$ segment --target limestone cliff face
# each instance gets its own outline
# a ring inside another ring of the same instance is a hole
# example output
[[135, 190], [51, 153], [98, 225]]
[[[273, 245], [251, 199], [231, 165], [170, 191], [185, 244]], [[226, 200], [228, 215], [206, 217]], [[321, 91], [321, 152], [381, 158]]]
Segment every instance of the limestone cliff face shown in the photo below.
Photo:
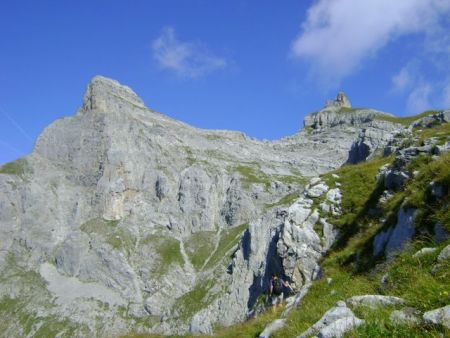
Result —
[[[88, 86], [82, 106], [75, 116], [55, 121], [39, 136], [33, 153], [11, 166], [18, 170], [0, 173], [0, 269], [4, 277], [0, 283], [0, 298], [20, 302], [30, 298], [20, 309], [43, 325], [52, 321], [69, 323], [66, 329], [76, 336], [87, 335], [108, 336], [130, 330], [169, 333], [210, 332], [214, 324], [228, 325], [245, 319], [258, 297], [266, 288], [269, 274], [276, 270], [300, 288], [320, 273], [317, 261], [335, 236], [331, 225], [319, 220], [309, 198], [302, 193], [309, 178], [351, 162], [366, 158], [387, 143], [401, 127], [372, 119], [379, 113], [371, 110], [359, 110], [344, 114], [329, 108], [305, 118], [305, 126], [313, 128], [274, 142], [264, 142], [252, 139], [239, 132], [200, 130], [146, 108], [141, 100], [131, 89], [105, 77], [95, 77]], [[14, 324], [10, 331], [25, 336], [34, 332]], [[322, 223], [325, 239], [321, 239], [312, 227]], [[350, 103], [341, 97], [343, 108]]]

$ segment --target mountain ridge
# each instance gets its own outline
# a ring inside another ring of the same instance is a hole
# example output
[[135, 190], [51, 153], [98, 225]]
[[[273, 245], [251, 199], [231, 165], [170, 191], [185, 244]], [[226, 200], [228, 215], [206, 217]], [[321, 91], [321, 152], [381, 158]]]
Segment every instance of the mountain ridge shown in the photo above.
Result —
[[[75, 336], [91, 334], [106, 336], [132, 331], [170, 334], [211, 333], [215, 325], [230, 325], [244, 320], [254, 313], [258, 298], [267, 288], [268, 276], [275, 271], [291, 282], [295, 290], [300, 293], [321, 275], [320, 261], [337, 238], [337, 229], [321, 214], [315, 201], [318, 196], [327, 196], [326, 207], [333, 215], [341, 213], [338, 187], [324, 188], [315, 177], [348, 163], [359, 163], [383, 153], [388, 145], [394, 150], [398, 134], [409, 132], [400, 124], [376, 119], [371, 111], [360, 120], [349, 114], [330, 113], [330, 106], [314, 117], [329, 116], [296, 134], [276, 141], [261, 141], [250, 138], [239, 132], [202, 130], [149, 110], [131, 89], [105, 77], [95, 77], [88, 86], [82, 106], [74, 116], [55, 121], [39, 136], [32, 154], [21, 160], [0, 168], [0, 215], [2, 242], [0, 246], [0, 268], [6, 276], [0, 284], [0, 298], [9, 304], [22, 303], [21, 293], [31, 300], [21, 313], [43, 325], [68, 321], [67, 326]], [[16, 322], [9, 328], [25, 336], [40, 331]], [[33, 291], [27, 279], [28, 274], [37, 280], [40, 292]], [[55, 287], [59, 284], [67, 284], [66, 297]], [[92, 296], [90, 289], [103, 290]], [[44, 319], [36, 319], [36, 312]], [[20, 271], [11, 275], [7, 271]]]

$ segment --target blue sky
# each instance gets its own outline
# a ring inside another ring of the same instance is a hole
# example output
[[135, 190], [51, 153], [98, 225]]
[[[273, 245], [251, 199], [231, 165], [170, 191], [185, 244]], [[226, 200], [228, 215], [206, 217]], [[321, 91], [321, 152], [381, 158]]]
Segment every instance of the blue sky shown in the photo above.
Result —
[[296, 133], [301, 127], [303, 118], [307, 113], [320, 109], [326, 100], [334, 97], [337, 91], [345, 90], [355, 107], [371, 107], [399, 115], [408, 115], [432, 108], [450, 108], [450, 0], [322, 0], [312, 1], [222, 0], [212, 1], [206, 0], [60, 1], [6, 0], [0, 2], [0, 163], [5, 163], [30, 152], [37, 137], [48, 124], [59, 118], [73, 115], [82, 102], [82, 96], [89, 79], [98, 74], [113, 78], [131, 87], [151, 108], [197, 127], [238, 130], [258, 139], [276, 139]]

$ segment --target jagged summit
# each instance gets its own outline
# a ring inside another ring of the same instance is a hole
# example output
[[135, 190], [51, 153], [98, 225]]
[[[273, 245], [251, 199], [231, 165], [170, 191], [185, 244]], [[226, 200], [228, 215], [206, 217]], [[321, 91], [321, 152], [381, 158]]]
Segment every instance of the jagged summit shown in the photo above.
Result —
[[[88, 85], [81, 110], [73, 116], [55, 121], [39, 136], [32, 154], [3, 168], [0, 177], [0, 272], [22, 270], [0, 280], [0, 293], [20, 301], [22, 296], [27, 307], [20, 306], [20, 315], [51, 323], [56, 315], [73, 327], [74, 336], [116, 336], [131, 328], [136, 331], [168, 334], [211, 333], [215, 325], [229, 325], [246, 319], [255, 308], [258, 298], [267, 288], [268, 277], [273, 271], [288, 277], [296, 292], [320, 274], [318, 262], [334, 238], [332, 225], [319, 222], [319, 210], [313, 210], [312, 197], [327, 194], [322, 185], [311, 184], [311, 191], [303, 190], [308, 178], [335, 169], [348, 162], [359, 162], [382, 150], [400, 129], [394, 123], [373, 121], [333, 126], [336, 121], [323, 119], [325, 112], [317, 114], [331, 127], [304, 131], [277, 141], [264, 142], [247, 138], [238, 133], [198, 129], [147, 109], [141, 99], [129, 88], [111, 79], [97, 76]], [[26, 336], [34, 333], [13, 323], [5, 336]], [[349, 109], [345, 112], [335, 111], [328, 116], [344, 117], [361, 115], [361, 110]], [[17, 274], [35, 276], [36, 280], [16, 281]], [[329, 194], [333, 200], [338, 199], [337, 191], [330, 186]], [[336, 101], [346, 102], [342, 94]], [[89, 312], [99, 316], [85, 316]], [[316, 234], [314, 226], [321, 228]]]
[[337, 94], [336, 100], [327, 100], [324, 108], [319, 111], [308, 114], [304, 119], [304, 127], [318, 130], [321, 129], [333, 127], [341, 125], [347, 126], [352, 125], [360, 125], [365, 124], [377, 119], [378, 116], [393, 116], [387, 113], [368, 108], [353, 108], [351, 103], [346, 94], [342, 91]]
[[103, 111], [110, 111], [123, 109], [125, 102], [140, 108], [145, 108], [144, 102], [142, 100], [129, 86], [122, 85], [117, 81], [101, 76], [95, 76], [88, 85], [84, 96], [83, 105], [83, 111], [85, 112], [94, 110]]
[[352, 107], [351, 103], [346, 94], [342, 91], [340, 91], [337, 95], [336, 99], [334, 100], [328, 100], [325, 105], [325, 108], [352, 108]]

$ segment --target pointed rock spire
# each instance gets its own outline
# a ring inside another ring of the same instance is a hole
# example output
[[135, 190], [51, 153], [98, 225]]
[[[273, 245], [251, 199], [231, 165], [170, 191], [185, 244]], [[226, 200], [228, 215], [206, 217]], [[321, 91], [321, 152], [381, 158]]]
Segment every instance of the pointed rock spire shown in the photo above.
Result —
[[129, 87], [122, 85], [117, 81], [101, 76], [95, 76], [91, 81], [88, 86], [85, 93], [83, 103], [83, 109], [85, 112], [90, 111], [102, 111], [104, 112], [122, 109], [128, 105], [137, 106], [141, 108], [146, 108], [143, 102]]

